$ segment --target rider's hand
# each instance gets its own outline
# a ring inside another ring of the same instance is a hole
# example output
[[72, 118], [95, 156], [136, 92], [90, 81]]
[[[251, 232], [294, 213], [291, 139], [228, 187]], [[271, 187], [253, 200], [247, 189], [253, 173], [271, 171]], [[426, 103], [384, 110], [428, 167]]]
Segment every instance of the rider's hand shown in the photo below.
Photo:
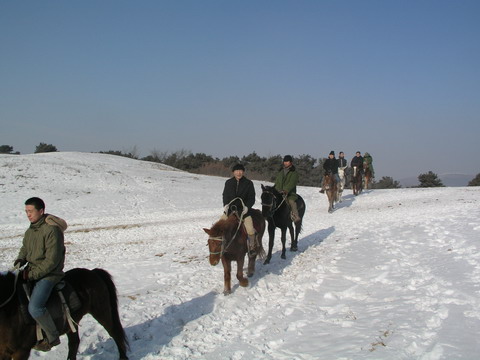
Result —
[[20, 268], [24, 266], [27, 262], [26, 260], [22, 259], [18, 259], [14, 261], [14, 267], [16, 267]]

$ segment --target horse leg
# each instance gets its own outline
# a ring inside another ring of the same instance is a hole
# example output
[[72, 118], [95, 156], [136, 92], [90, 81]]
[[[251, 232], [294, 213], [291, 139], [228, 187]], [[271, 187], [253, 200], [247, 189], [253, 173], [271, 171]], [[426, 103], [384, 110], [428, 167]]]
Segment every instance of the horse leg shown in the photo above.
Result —
[[76, 360], [76, 356], [77, 354], [80, 341], [79, 335], [78, 332], [78, 328], [76, 333], [69, 332], [67, 333], [68, 341], [68, 355], [67, 360]]
[[226, 260], [223, 256], [222, 258], [222, 262], [224, 270], [224, 295], [227, 295], [231, 293], [231, 260]]
[[282, 228], [281, 230], [281, 234], [282, 250], [281, 257], [282, 259], [286, 259], [286, 228]]
[[[294, 234], [294, 230], [293, 225], [289, 225], [291, 226], [288, 226], [289, 231], [291, 240], [291, 244], [290, 251], [296, 251], [298, 250], [297, 246], [297, 242]], [[296, 223], [295, 225], [295, 229], [296, 229], [298, 225]]]
[[269, 221], [268, 223], [269, 243], [269, 247], [267, 256], [264, 262], [264, 265], [269, 264], [272, 256], [272, 252], [274, 244], [275, 226], [272, 222]]
[[248, 266], [247, 275], [248, 277], [252, 277], [253, 276], [255, 271], [255, 267], [256, 259], [257, 255], [253, 255], [255, 256], [249, 256], [248, 259]]
[[28, 349], [20, 348], [22, 349], [18, 349], [12, 354], [11, 358], [10, 356], [2, 356], [1, 359], [10, 360], [10, 359], [17, 360], [28, 360], [31, 350], [32, 349]]
[[236, 276], [239, 281], [240, 286], [245, 287], [247, 287], [249, 283], [248, 279], [244, 277], [243, 272], [244, 260], [244, 256], [240, 255], [237, 259], [237, 272]]

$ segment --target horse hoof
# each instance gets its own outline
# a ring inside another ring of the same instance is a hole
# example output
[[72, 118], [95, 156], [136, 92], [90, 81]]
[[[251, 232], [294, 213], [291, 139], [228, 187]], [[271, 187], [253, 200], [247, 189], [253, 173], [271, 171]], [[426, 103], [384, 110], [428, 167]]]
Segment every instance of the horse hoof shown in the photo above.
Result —
[[230, 295], [231, 293], [231, 291], [229, 291], [225, 290], [223, 293], [224, 296]]
[[286, 259], [286, 255], [282, 254], [281, 257], [282, 259]]
[[243, 279], [245, 280], [242, 280], [239, 282], [240, 286], [245, 287], [247, 287], [249, 283], [247, 279]]
[[251, 273], [247, 274], [248, 277], [251, 278], [254, 274], [255, 273]]
[[292, 246], [290, 249], [290, 251], [294, 252], [298, 250], [298, 247], [296, 246]]
[[266, 265], [270, 263], [270, 259], [266, 259], [263, 264], [264, 265]]

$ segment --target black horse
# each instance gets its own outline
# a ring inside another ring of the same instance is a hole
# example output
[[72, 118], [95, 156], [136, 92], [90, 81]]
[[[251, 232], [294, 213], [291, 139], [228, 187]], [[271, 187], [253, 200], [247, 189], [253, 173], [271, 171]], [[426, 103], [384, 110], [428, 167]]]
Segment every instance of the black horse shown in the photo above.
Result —
[[[101, 269], [86, 270], [79, 267], [66, 272], [65, 281], [73, 287], [80, 301], [79, 307], [71, 313], [76, 329], [83, 316], [89, 313], [103, 326], [114, 340], [118, 349], [120, 359], [127, 359], [128, 342], [118, 314], [118, 301], [116, 288], [109, 273]], [[27, 360], [36, 341], [36, 326], [34, 321], [26, 319], [25, 310], [21, 304], [22, 300], [25, 296], [23, 285], [26, 284], [18, 273], [7, 272], [0, 275], [0, 360]], [[67, 334], [68, 340], [68, 360], [75, 360], [80, 341], [78, 331], [72, 332], [64, 318], [54, 319], [61, 334]], [[57, 295], [52, 293], [52, 299], [55, 295], [54, 301], [59, 302]]]
[[298, 237], [301, 231], [303, 218], [306, 208], [305, 202], [301, 196], [297, 195], [297, 200], [296, 200], [298, 212], [301, 219], [299, 222], [295, 223], [295, 234], [291, 217], [291, 211], [286, 198], [273, 187], [261, 185], [262, 193], [261, 197], [262, 203], [262, 215], [266, 218], [268, 223], [269, 243], [269, 249], [264, 264], [268, 264], [271, 259], [274, 242], [275, 228], [281, 228], [282, 251], [281, 258], [286, 260], [286, 233], [288, 227], [291, 239], [291, 251], [297, 251]]

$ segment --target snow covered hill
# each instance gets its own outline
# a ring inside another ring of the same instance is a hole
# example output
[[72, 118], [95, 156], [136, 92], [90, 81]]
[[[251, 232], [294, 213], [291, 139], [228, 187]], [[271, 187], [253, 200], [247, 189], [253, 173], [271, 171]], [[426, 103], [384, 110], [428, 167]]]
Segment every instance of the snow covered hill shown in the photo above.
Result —
[[[50, 153], [29, 155], [0, 155], [0, 271], [12, 267], [28, 222], [24, 214], [24, 201], [30, 196], [41, 196], [47, 203], [47, 212], [63, 217], [70, 224], [66, 233], [67, 253], [66, 267], [103, 267], [113, 275], [119, 291], [121, 317], [131, 345], [130, 359], [281, 359], [477, 359], [480, 352], [478, 337], [480, 333], [480, 187], [379, 190], [369, 190], [355, 198], [348, 190], [334, 213], [328, 215], [326, 195], [319, 194], [318, 188], [299, 187], [298, 192], [306, 199], [307, 211], [297, 253], [287, 252], [287, 260], [281, 260], [278, 232], [271, 264], [265, 266], [260, 262], [248, 288], [240, 288], [235, 279], [232, 295], [223, 296], [223, 269], [209, 265], [204, 227], [209, 227], [220, 215], [224, 178], [188, 174], [162, 165], [102, 154], [74, 153]], [[115, 345], [100, 325], [89, 316], [81, 321], [79, 359], [117, 359]], [[47, 354], [32, 352], [32, 359], [65, 359], [67, 352], [66, 339], [63, 335], [62, 344]], [[260, 182], [255, 182], [258, 208], [260, 204]]]

